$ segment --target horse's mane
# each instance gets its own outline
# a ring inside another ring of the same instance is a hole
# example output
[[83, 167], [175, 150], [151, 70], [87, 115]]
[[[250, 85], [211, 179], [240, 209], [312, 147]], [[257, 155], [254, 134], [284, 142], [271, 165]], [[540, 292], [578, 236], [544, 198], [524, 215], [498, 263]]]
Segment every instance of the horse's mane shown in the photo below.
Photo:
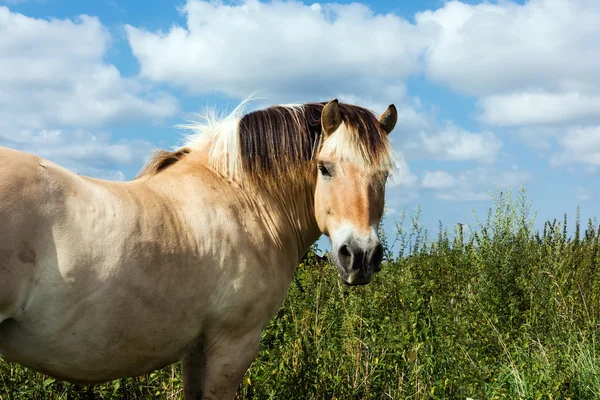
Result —
[[196, 151], [208, 151], [211, 167], [226, 176], [236, 179], [251, 180], [255, 178], [279, 180], [289, 176], [297, 163], [311, 163], [321, 147], [325, 146], [330, 154], [342, 160], [350, 160], [367, 165], [388, 169], [393, 166], [393, 155], [386, 134], [374, 113], [367, 109], [353, 105], [337, 103], [346, 129], [340, 129], [324, 142], [321, 121], [321, 113], [326, 103], [307, 103], [299, 105], [274, 106], [244, 114], [239, 107], [226, 118], [217, 118], [208, 112], [204, 117], [204, 123], [197, 123], [181, 126], [192, 131], [181, 149], [173, 152], [159, 151], [148, 162], [137, 177], [154, 175], [185, 157], [188, 153]]
[[179, 149], [181, 150], [173, 151], [159, 150], [150, 158], [142, 169], [138, 174], [136, 178], [155, 175], [159, 172], [170, 166], [178, 161], [191, 151], [186, 148]]

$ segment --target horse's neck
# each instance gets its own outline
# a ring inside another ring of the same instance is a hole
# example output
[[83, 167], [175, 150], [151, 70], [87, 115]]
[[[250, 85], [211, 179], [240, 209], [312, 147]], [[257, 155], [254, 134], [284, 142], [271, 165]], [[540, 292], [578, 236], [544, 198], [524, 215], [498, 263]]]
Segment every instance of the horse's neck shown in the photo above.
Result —
[[267, 217], [265, 221], [268, 225], [278, 244], [282, 246], [296, 248], [300, 258], [321, 235], [314, 214], [314, 184], [307, 180], [301, 183], [287, 183], [283, 178], [280, 185], [274, 186], [258, 187], [254, 193], [256, 200], [262, 204]]
[[[314, 194], [316, 181], [309, 178], [306, 166], [298, 166], [301, 177], [306, 173], [306, 179], [288, 179], [284, 176], [280, 176], [277, 182], [269, 181], [268, 185], [260, 182], [242, 184], [230, 181], [207, 166], [207, 155], [199, 153], [192, 159], [192, 154], [187, 161], [195, 164], [193, 170], [197, 171], [198, 176], [202, 176], [198, 182], [202, 187], [197, 187], [194, 179], [186, 181], [192, 186], [181, 191], [202, 189], [211, 180], [214, 186], [232, 185], [222, 193], [230, 193], [231, 199], [219, 199], [215, 201], [230, 201], [233, 208], [236, 203], [250, 205], [245, 212], [251, 212], [262, 228], [274, 244], [287, 254], [298, 252], [298, 258], [305, 254], [312, 244], [319, 238], [320, 234], [314, 215]], [[160, 191], [169, 191], [174, 178], [170, 173], [185, 174], [189, 173], [190, 168], [185, 161], [175, 165], [163, 175], [159, 175], [152, 179], [149, 184]]]
[[288, 220], [288, 224], [292, 233], [301, 256], [303, 255], [318, 238], [320, 234], [317, 223], [315, 219], [314, 206], [314, 188], [306, 188], [306, 191], [300, 191], [287, 196], [288, 201], [283, 203], [283, 211]]

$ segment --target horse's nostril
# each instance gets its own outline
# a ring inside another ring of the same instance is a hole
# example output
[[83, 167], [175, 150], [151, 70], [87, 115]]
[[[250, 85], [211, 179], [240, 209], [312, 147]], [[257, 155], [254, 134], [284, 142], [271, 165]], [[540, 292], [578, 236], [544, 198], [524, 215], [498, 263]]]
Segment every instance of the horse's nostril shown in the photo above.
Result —
[[383, 259], [384, 254], [383, 247], [380, 243], [378, 243], [371, 253], [370, 264], [374, 267], [379, 271], [381, 269], [380, 265]]
[[338, 252], [338, 258], [340, 265], [344, 268], [353, 268], [355, 263], [356, 263], [355, 254], [353, 250], [349, 245], [346, 244], [339, 247]]
[[339, 254], [344, 257], [351, 257], [351, 254], [349, 249], [347, 245], [342, 245], [339, 250]]

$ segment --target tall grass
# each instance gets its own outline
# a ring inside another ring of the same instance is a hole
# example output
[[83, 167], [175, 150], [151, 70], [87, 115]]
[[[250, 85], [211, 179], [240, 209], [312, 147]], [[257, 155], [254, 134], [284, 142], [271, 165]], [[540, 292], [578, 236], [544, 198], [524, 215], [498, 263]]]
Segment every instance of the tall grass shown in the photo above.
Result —
[[[600, 225], [590, 220], [584, 228], [576, 215], [574, 234], [568, 236], [567, 217], [546, 223], [542, 232], [535, 231], [531, 206], [523, 190], [515, 198], [509, 193], [498, 193], [485, 219], [447, 229], [442, 226], [432, 237], [419, 223], [420, 210], [412, 215], [401, 214], [397, 220], [394, 238], [382, 237], [387, 246], [384, 269], [369, 286], [350, 288], [341, 283], [333, 267], [312, 254], [299, 266], [285, 302], [263, 335], [261, 352], [244, 378], [237, 395], [238, 399], [531, 399], [600, 399], [600, 366], [598, 328], [600, 313]], [[182, 395], [179, 366], [173, 366], [136, 379], [124, 379], [90, 389], [80, 389], [8, 363], [0, 363], [0, 399], [139, 398], [179, 399]]]

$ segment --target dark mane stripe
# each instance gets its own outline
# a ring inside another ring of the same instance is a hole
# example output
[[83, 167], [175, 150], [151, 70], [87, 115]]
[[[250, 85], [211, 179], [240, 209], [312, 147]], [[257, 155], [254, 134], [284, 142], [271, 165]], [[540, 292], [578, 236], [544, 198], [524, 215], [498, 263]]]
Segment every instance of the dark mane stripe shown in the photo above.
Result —
[[301, 108], [277, 106], [252, 112], [243, 116], [240, 122], [238, 131], [241, 155], [244, 170], [251, 173], [267, 170], [272, 168], [278, 159], [285, 157], [286, 161], [291, 162], [311, 159], [314, 147], [320, 138], [321, 132], [320, 110], [323, 106], [319, 104]]
[[179, 150], [171, 152], [163, 150], [157, 151], [149, 160], [143, 168], [134, 179], [137, 179], [146, 176], [150, 176], [154, 175], [172, 165], [183, 158], [187, 154], [191, 152], [188, 148], [184, 148]]
[[[275, 106], [249, 113], [242, 117], [239, 126], [240, 149], [244, 170], [252, 174], [271, 170], [289, 167], [290, 163], [312, 160], [320, 142], [322, 134], [321, 119], [321, 113], [326, 103], [308, 103], [301, 106]], [[375, 115], [369, 110], [361, 107], [339, 103], [340, 113], [348, 129], [355, 131], [357, 142], [361, 142], [372, 161], [377, 162], [381, 156], [385, 156], [387, 145], [386, 135]]]

